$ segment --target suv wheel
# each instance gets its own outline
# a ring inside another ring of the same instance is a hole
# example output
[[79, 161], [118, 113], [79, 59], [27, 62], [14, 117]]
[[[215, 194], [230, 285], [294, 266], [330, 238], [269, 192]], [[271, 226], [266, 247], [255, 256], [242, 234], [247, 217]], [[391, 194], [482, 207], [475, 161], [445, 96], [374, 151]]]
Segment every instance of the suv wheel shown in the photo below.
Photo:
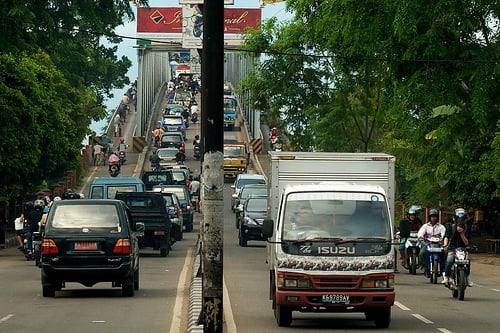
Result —
[[160, 256], [162, 257], [166, 257], [169, 253], [169, 245], [168, 245], [165, 247], [160, 248]]

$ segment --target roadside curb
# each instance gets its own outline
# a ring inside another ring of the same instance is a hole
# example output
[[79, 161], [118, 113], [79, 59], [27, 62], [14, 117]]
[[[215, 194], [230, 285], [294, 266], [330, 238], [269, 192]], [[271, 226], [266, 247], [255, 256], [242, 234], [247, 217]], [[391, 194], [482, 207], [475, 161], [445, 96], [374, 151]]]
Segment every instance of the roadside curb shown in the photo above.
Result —
[[193, 266], [192, 273], [190, 288], [190, 294], [188, 314], [188, 333], [201, 333], [205, 330], [203, 324], [198, 324], [202, 311], [202, 299], [203, 295], [202, 290], [202, 279], [200, 269], [200, 243], [199, 238], [197, 242], [197, 247], [196, 254]]

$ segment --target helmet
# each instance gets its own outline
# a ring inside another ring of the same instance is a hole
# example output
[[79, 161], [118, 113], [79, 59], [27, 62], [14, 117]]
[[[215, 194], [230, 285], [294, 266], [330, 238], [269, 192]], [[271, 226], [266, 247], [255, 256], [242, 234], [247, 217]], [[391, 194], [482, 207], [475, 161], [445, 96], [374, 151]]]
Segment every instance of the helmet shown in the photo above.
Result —
[[410, 209], [407, 211], [407, 215], [416, 215], [417, 213], [414, 209]]
[[33, 201], [30, 201], [26, 202], [24, 206], [25, 210], [29, 210], [34, 208], [34, 203]]
[[465, 217], [466, 213], [466, 211], [462, 208], [456, 208], [454, 212], [454, 216], [458, 218], [461, 218]]
[[53, 201], [60, 201], [61, 199], [61, 197], [57, 196], [55, 197], [54, 197]]
[[35, 199], [34, 205], [35, 209], [38, 208], [44, 208], [45, 204], [44, 204], [43, 200], [37, 199], [36, 201]]
[[120, 137], [120, 143], [124, 143], [124, 137]]
[[438, 210], [434, 209], [431, 209], [429, 212], [429, 217], [432, 216], [439, 216], [439, 214]]
[[195, 139], [197, 140], [201, 137], [199, 135], [195, 135]]

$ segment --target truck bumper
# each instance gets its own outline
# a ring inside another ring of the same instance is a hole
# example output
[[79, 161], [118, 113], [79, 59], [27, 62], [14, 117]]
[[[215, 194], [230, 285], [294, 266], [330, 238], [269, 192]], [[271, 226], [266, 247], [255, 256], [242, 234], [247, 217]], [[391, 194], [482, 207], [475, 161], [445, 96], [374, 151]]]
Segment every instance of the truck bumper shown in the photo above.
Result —
[[[328, 292], [324, 291], [320, 292], [304, 291], [286, 291], [276, 290], [276, 304], [285, 307], [292, 309], [299, 310], [303, 312], [317, 312], [321, 311], [328, 312], [362, 312], [368, 309], [379, 307], [386, 307], [394, 305], [395, 295], [395, 291], [374, 291], [352, 292]], [[323, 295], [349, 295], [349, 303], [327, 303], [322, 301]], [[317, 310], [319, 306], [322, 310]]]

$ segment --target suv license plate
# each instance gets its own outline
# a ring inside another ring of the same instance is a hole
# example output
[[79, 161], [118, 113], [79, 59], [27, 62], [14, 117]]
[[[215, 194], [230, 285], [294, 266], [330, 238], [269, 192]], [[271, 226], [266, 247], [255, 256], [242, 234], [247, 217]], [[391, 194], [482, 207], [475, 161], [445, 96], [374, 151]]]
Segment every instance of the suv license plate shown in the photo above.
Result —
[[344, 295], [332, 294], [334, 295], [329, 294], [327, 295], [322, 295], [322, 302], [325, 303], [344, 304], [349, 304], [349, 295]]
[[74, 250], [79, 251], [83, 251], [96, 250], [98, 249], [97, 242], [75, 242], [74, 246]]

